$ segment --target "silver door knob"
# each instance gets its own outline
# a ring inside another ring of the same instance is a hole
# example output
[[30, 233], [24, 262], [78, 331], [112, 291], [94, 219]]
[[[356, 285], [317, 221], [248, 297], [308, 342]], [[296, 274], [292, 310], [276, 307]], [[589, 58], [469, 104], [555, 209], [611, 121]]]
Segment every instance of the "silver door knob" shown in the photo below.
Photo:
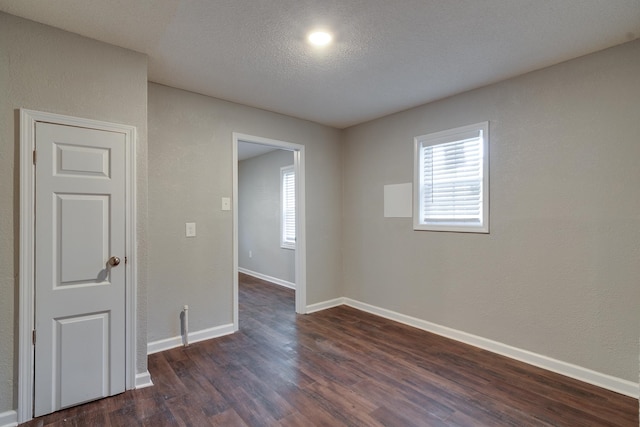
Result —
[[115, 256], [113, 256], [108, 260], [109, 265], [114, 266], [116, 266], [120, 264], [120, 258]]

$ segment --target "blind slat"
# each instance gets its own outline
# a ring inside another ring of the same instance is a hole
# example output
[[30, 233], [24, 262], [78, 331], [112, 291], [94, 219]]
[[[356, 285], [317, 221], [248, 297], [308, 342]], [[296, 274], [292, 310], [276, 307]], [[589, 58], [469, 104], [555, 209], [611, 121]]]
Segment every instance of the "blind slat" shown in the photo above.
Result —
[[295, 226], [295, 175], [293, 169], [291, 168], [282, 171], [282, 222], [282, 237], [283, 243], [295, 244], [296, 237]]
[[421, 186], [421, 221], [425, 223], [430, 222], [445, 222], [449, 221], [474, 222], [482, 222], [483, 146], [483, 138], [481, 130], [475, 137], [433, 145], [420, 144]]

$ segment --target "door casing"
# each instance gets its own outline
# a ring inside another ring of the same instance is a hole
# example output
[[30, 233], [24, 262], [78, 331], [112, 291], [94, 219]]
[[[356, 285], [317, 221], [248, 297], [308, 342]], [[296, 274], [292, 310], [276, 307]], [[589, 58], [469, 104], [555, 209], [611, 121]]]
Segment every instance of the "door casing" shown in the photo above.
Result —
[[25, 109], [20, 109], [20, 202], [19, 299], [18, 399], [17, 412], [19, 424], [28, 421], [33, 418], [34, 376], [34, 350], [32, 334], [34, 327], [34, 293], [35, 205], [35, 170], [34, 159], [36, 122], [45, 122], [122, 133], [125, 137], [125, 224], [125, 250], [127, 254], [125, 277], [126, 282], [125, 301], [125, 389], [135, 388], [136, 350], [136, 314], [137, 278], [136, 235], [136, 185], [135, 178], [136, 128], [131, 126]]

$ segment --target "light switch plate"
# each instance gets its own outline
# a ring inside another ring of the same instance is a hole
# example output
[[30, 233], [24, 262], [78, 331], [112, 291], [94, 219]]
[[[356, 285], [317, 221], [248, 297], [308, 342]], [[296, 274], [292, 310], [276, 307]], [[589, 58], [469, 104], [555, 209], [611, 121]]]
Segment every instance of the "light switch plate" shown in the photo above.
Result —
[[192, 222], [188, 223], [186, 223], [186, 237], [195, 237], [196, 235], [196, 223]]
[[228, 197], [222, 197], [221, 202], [221, 210], [226, 211], [232, 210], [231, 209], [231, 199]]

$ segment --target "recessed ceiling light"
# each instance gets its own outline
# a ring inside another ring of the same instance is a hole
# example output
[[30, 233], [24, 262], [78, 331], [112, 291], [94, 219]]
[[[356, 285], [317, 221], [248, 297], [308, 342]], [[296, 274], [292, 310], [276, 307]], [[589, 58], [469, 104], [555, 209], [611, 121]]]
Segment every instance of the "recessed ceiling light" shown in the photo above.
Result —
[[317, 31], [309, 34], [308, 37], [308, 41], [313, 45], [321, 47], [329, 44], [332, 40], [332, 35], [324, 31]]

